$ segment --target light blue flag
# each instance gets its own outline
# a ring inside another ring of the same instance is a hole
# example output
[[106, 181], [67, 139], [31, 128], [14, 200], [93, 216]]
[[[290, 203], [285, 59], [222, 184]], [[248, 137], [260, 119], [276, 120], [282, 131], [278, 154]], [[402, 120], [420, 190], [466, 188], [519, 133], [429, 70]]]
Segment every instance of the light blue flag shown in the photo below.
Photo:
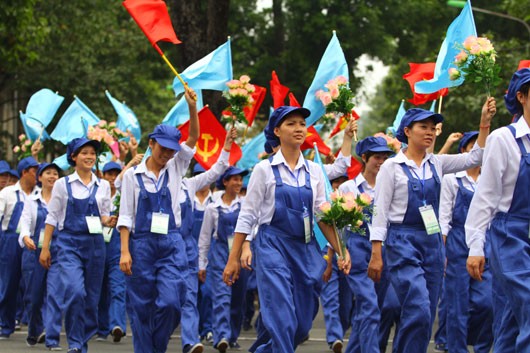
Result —
[[477, 36], [476, 28], [472, 11], [471, 2], [467, 1], [459, 16], [454, 20], [448, 28], [445, 38], [441, 46], [436, 62], [433, 79], [420, 81], [415, 83], [415, 92], [423, 94], [432, 93], [444, 88], [460, 86], [464, 81], [463, 76], [454, 81], [450, 80], [448, 72], [449, 68], [457, 68], [454, 63], [455, 57], [460, 51], [457, 45], [462, 45], [466, 38], [472, 35]]
[[104, 165], [109, 162], [112, 161], [113, 155], [113, 153], [109, 151], [101, 153], [98, 157], [98, 166], [99, 170], [103, 170]]
[[38, 138], [42, 141], [49, 139], [50, 137], [46, 131], [44, 125], [38, 120], [29, 117], [21, 111], [19, 111], [20, 117], [26, 136], [32, 141], [36, 141]]
[[[184, 96], [182, 96], [173, 107], [167, 114], [163, 120], [162, 124], [168, 125], [176, 127], [181, 125], [188, 121], [190, 116], [189, 109], [188, 105]], [[198, 111], [203, 108], [203, 99], [201, 90], [196, 90], [197, 100], [197, 109]]]
[[237, 167], [241, 169], [247, 170], [251, 170], [256, 164], [260, 162], [259, 154], [265, 152], [264, 145], [266, 139], [263, 131], [250, 141], [243, 146], [242, 147], [242, 157], [237, 163]]
[[437, 100], [434, 100], [431, 105], [430, 109], [429, 110], [434, 113], [436, 113], [436, 104]]
[[52, 139], [59, 141], [65, 145], [73, 139], [81, 137], [86, 137], [87, 133], [87, 126], [97, 125], [100, 120], [78, 97], [74, 96], [74, 100], [63, 115], [51, 135]]
[[[321, 159], [320, 154], [316, 145], [314, 147], [315, 152], [315, 156], [313, 160], [316, 163], [321, 167], [324, 175], [325, 184], [326, 199], [330, 202], [330, 195], [333, 191], [331, 184], [328, 177]], [[314, 222], [314, 231], [316, 239], [321, 249], [324, 249], [328, 242], [327, 240], [318, 226], [318, 224]]]
[[[228, 88], [225, 83], [233, 79], [231, 51], [230, 38], [226, 43], [220, 46], [214, 51], [188, 67], [180, 74], [181, 78], [192, 88], [196, 91], [202, 89], [217, 90], [222, 91]], [[184, 92], [184, 87], [176, 76], [173, 82], [173, 88], [176, 96]]]
[[69, 163], [68, 163], [66, 154], [64, 154], [54, 159], [53, 162], [54, 163], [60, 168], [63, 170], [68, 170], [70, 167]]
[[141, 128], [138, 120], [136, 116], [132, 110], [124, 103], [119, 102], [118, 100], [111, 96], [112, 95], [105, 89], [105, 94], [110, 101], [114, 108], [118, 116], [116, 127], [125, 133], [128, 129], [139, 143], [141, 139]]
[[406, 112], [404, 105], [404, 100], [402, 100], [399, 108], [393, 123], [392, 126], [388, 127], [387, 129], [387, 133], [389, 133], [389, 132], [394, 136], [396, 136], [396, 133], [399, 128], [399, 126], [403, 117]]
[[313, 125], [319, 118], [325, 114], [325, 107], [320, 100], [317, 99], [315, 95], [318, 90], [323, 89], [325, 84], [330, 80], [338, 76], [343, 76], [349, 79], [349, 75], [347, 63], [344, 54], [337, 37], [335, 31], [333, 31], [333, 35], [322, 57], [312, 83], [307, 92], [303, 104], [303, 106], [311, 111], [311, 115], [306, 119], [307, 126]]
[[42, 126], [47, 127], [52, 120], [57, 111], [65, 98], [63, 97], [50, 90], [51, 89], [44, 88], [33, 94], [29, 100], [27, 105], [25, 114], [28, 119], [32, 119], [40, 122]]

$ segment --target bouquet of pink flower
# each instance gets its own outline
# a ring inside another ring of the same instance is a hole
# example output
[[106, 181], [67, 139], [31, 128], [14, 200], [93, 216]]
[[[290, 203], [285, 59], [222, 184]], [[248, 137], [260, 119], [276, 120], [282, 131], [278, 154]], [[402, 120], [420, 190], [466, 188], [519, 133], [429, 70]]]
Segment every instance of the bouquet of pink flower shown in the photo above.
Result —
[[330, 117], [334, 116], [339, 118], [343, 116], [348, 123], [352, 117], [352, 111], [354, 107], [353, 99], [354, 97], [353, 93], [349, 86], [348, 79], [343, 76], [338, 76], [333, 79], [329, 80], [324, 86], [328, 91], [320, 90], [316, 91], [316, 99], [320, 100], [326, 109], [326, 113], [324, 116], [325, 121], [331, 120]]
[[32, 155], [31, 151], [31, 147], [33, 143], [25, 134], [22, 134], [18, 136], [19, 143], [20, 144], [13, 147], [13, 151], [16, 155], [18, 160], [20, 160], [26, 157], [28, 157]]
[[230, 106], [223, 111], [222, 118], [222, 123], [232, 123], [232, 127], [237, 122], [243, 122], [248, 123], [243, 109], [250, 106], [253, 102], [252, 94], [255, 90], [254, 85], [250, 84], [250, 77], [247, 75], [243, 75], [238, 79], [232, 80], [226, 83], [228, 90], [224, 91], [223, 94]]
[[118, 159], [120, 155], [118, 139], [128, 135], [116, 127], [116, 123], [114, 122], [106, 123], [108, 122], [104, 120], [100, 120], [97, 125], [88, 127], [87, 138], [98, 141], [102, 143], [102, 151], [100, 152], [111, 151]]
[[401, 142], [394, 137], [392, 137], [384, 133], [380, 132], [375, 134], [374, 133], [374, 137], [381, 137], [385, 139], [387, 143], [388, 148], [395, 152], [393, 153], [398, 153], [400, 150], [402, 145]]
[[499, 75], [501, 68], [496, 62], [496, 52], [491, 42], [485, 37], [470, 36], [459, 46], [461, 50], [455, 57], [454, 63], [459, 68], [449, 68], [449, 75], [451, 80], [455, 80], [463, 76], [466, 81], [481, 85], [485, 84], [487, 94], [489, 98], [491, 88], [501, 83], [501, 79]]
[[337, 190], [330, 194], [330, 200], [321, 204], [319, 208], [319, 215], [320, 221], [332, 226], [340, 246], [341, 253], [338, 255], [342, 257], [345, 251], [346, 235], [348, 229], [353, 232], [364, 234], [364, 229], [361, 228], [364, 220], [367, 220], [364, 211], [369, 211], [371, 207], [371, 197], [367, 194], [363, 193], [356, 196], [352, 192], [344, 194]]

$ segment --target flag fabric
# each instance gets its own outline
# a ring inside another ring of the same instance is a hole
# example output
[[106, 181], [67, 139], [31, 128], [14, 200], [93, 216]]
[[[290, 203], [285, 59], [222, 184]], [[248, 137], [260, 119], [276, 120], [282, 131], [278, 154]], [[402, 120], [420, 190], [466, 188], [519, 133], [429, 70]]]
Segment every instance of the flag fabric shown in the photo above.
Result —
[[69, 169], [70, 167], [69, 163], [68, 162], [66, 154], [64, 154], [54, 159], [52, 163], [56, 164], [56, 165], [64, 171]]
[[359, 160], [352, 156], [351, 159], [351, 164], [349, 168], [348, 168], [346, 172], [350, 180], [355, 178], [356, 177], [361, 173], [363, 166], [361, 162]]
[[111, 96], [110, 92], [106, 90], [105, 93], [107, 97], [110, 101], [112, 105], [118, 116], [116, 124], [117, 128], [124, 132], [130, 131], [139, 143], [141, 139], [141, 128], [138, 119], [132, 110], [124, 103], [119, 102], [118, 100]]
[[[226, 83], [233, 79], [232, 66], [230, 39], [209, 54], [188, 67], [180, 75], [183, 81], [185, 82], [196, 91], [203, 89], [215, 90], [222, 91], [227, 89]], [[173, 88], [176, 96], [183, 93], [185, 89], [178, 77], [174, 77]]]
[[73, 139], [81, 137], [86, 137], [87, 133], [87, 127], [90, 126], [97, 125], [100, 120], [78, 97], [74, 96], [74, 100], [63, 115], [59, 121], [51, 135], [52, 139], [59, 141], [65, 145]]
[[[339, 120], [338, 120], [336, 125], [332, 131], [331, 132], [328, 138], [331, 138], [341, 131], [345, 129], [348, 124], [348, 122], [344, 116], [340, 116]], [[359, 120], [360, 118], [361, 117], [357, 114], [355, 110], [352, 110], [352, 118], [355, 120]]]
[[29, 118], [28, 115], [22, 112], [19, 112], [21, 121], [24, 129], [25, 133], [29, 140], [34, 141], [38, 139], [42, 141], [46, 140], [50, 138], [49, 134], [46, 132], [45, 128], [41, 123], [41, 122], [35, 119]]
[[277, 75], [274, 69], [271, 74], [272, 78], [270, 82], [270, 89], [271, 95], [273, 99], [273, 105], [274, 109], [279, 107], [285, 105], [285, 99], [289, 92], [289, 88], [281, 84]]
[[435, 100], [442, 96], [446, 96], [448, 93], [448, 89], [444, 88], [440, 90], [433, 93], [427, 94], [422, 94], [415, 92], [414, 87], [416, 82], [419, 82], [425, 80], [429, 80], [434, 77], [435, 63], [409, 63], [410, 71], [402, 76], [409, 84], [414, 98], [407, 100], [411, 103], [415, 105], [420, 105], [424, 104], [429, 101]]
[[301, 107], [300, 103], [298, 101], [292, 92], [289, 92], [289, 96], [288, 94], [289, 100], [289, 104], [290, 106]]
[[248, 127], [251, 127], [256, 116], [263, 102], [267, 92], [266, 88], [254, 84], [255, 90], [252, 94], [253, 103], [248, 107], [244, 107], [244, 112], [247, 122]]
[[437, 59], [434, 72], [434, 76], [432, 79], [418, 82], [415, 85], [415, 92], [423, 94], [433, 93], [444, 88], [460, 86], [464, 81], [464, 77], [454, 80], [450, 80], [448, 72], [449, 68], [457, 68], [454, 63], [455, 57], [460, 51], [457, 45], [462, 45], [466, 38], [472, 35], [477, 36], [475, 24], [470, 1], [467, 1], [459, 16], [452, 22], [448, 28], [445, 38], [441, 46]]
[[521, 60], [519, 63], [517, 70], [517, 71], [523, 68], [530, 68], [530, 60]]
[[330, 198], [330, 195], [333, 191], [332, 187], [321, 159], [320, 154], [317, 148], [317, 146], [314, 147], [315, 153], [315, 155], [313, 161], [314, 162], [320, 166], [324, 175], [324, 183], [326, 195], [326, 198], [329, 202]]
[[30, 140], [35, 141], [40, 138], [42, 140], [46, 140], [49, 136], [44, 129], [49, 125], [65, 98], [57, 94], [49, 89], [45, 88], [38, 91], [31, 96], [26, 107], [26, 112], [24, 113], [20, 112], [20, 116], [26, 135]]
[[265, 153], [264, 144], [266, 140], [265, 136], [263, 132], [261, 132], [248, 142], [242, 147], [242, 157], [237, 163], [237, 167], [241, 169], [247, 170], [251, 170], [261, 159], [259, 154]]
[[333, 35], [322, 57], [312, 83], [308, 90], [303, 103], [303, 106], [311, 111], [311, 115], [306, 120], [308, 126], [313, 125], [319, 118], [325, 114], [325, 107], [321, 101], [314, 96], [318, 90], [323, 89], [325, 84], [330, 80], [338, 76], [345, 76], [349, 81], [349, 75], [347, 63], [339, 41], [336, 35], [335, 31], [333, 31]]
[[[199, 164], [207, 170], [216, 162], [223, 148], [227, 132], [217, 119], [210, 109], [206, 106], [199, 111], [199, 122], [201, 127], [200, 132], [200, 136], [196, 146], [197, 151], [194, 157]], [[242, 154], [241, 148], [234, 142], [231, 147], [229, 161], [232, 166], [241, 158]], [[182, 135], [181, 141], [187, 140], [189, 133], [189, 121], [179, 128]]]
[[[153, 46], [159, 50], [156, 44], [159, 41], [170, 42], [174, 44], [179, 44], [181, 42], [176, 35], [169, 15], [165, 1], [161, 0], [127, 0], [122, 3]], [[163, 54], [159, 51], [161, 55]]]
[[323, 154], [327, 156], [331, 153], [331, 149], [325, 143], [321, 138], [314, 126], [307, 127], [307, 134], [306, 138], [304, 142], [300, 147], [302, 151], [309, 149], [314, 148], [314, 144], [316, 144], [318, 151]]
[[434, 100], [431, 105], [430, 109], [429, 109], [431, 112], [436, 113], [436, 102], [438, 101]]
[[[166, 115], [162, 122], [162, 124], [173, 126], [177, 127], [187, 122], [189, 119], [190, 114], [188, 105], [184, 96], [182, 96], [173, 107]], [[196, 93], [197, 97], [197, 101], [196, 103], [199, 110], [203, 108], [203, 99], [201, 90], [197, 90]]]
[[406, 112], [404, 105], [404, 100], [402, 100], [399, 107], [392, 125], [387, 129], [387, 133], [389, 132], [394, 136], [396, 136], [396, 133], [399, 128], [401, 121], [403, 117]]

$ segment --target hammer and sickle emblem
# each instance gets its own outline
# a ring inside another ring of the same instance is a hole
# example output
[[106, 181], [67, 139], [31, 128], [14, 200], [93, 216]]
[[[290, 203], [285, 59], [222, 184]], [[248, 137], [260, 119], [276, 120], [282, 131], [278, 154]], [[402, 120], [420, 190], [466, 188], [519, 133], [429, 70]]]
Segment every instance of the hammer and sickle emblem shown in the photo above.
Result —
[[209, 145], [209, 141], [214, 139], [212, 135], [207, 133], [203, 133], [205, 134], [201, 134], [201, 138], [204, 142], [202, 150], [197, 142], [197, 154], [199, 154], [205, 162], [207, 162], [209, 158], [216, 154], [219, 148], [219, 141], [216, 137], [215, 142], [215, 144], [212, 149], [208, 149]]

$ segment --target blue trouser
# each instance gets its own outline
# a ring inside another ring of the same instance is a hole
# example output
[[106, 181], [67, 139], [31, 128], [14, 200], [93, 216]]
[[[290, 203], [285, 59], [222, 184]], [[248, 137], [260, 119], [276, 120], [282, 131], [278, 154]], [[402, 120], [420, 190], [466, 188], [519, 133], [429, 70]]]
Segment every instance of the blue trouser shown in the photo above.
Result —
[[73, 235], [65, 232], [60, 232], [57, 238], [58, 256], [58, 262], [62, 284], [64, 289], [64, 301], [65, 327], [69, 348], [82, 349], [84, 353], [87, 349], [87, 342], [97, 331], [97, 311], [104, 270], [104, 241], [102, 235], [84, 234], [77, 234]]
[[[516, 352], [515, 345], [516, 337], [518, 336], [519, 332], [518, 326], [510, 306], [504, 290], [494, 275], [492, 281], [493, 313], [493, 335], [494, 339], [493, 346], [493, 352], [514, 353]], [[492, 269], [495, 260], [491, 257], [492, 263]]]
[[381, 352], [385, 352], [388, 342], [392, 326], [396, 323], [395, 332], [396, 334], [399, 329], [399, 320], [401, 312], [401, 307], [392, 285], [388, 285], [381, 309], [381, 315], [379, 337], [379, 344]]
[[441, 289], [444, 269], [445, 250], [440, 233], [428, 235], [425, 230], [419, 227], [397, 226], [391, 225], [388, 232], [386, 247], [386, 260], [390, 279], [402, 308], [399, 329], [395, 344], [397, 352], [416, 353], [426, 353], [432, 332], [432, 328]]
[[332, 272], [329, 281], [323, 285], [320, 295], [320, 299], [324, 315], [326, 330], [326, 339], [329, 345], [338, 340], [342, 341], [345, 333], [350, 328], [353, 302], [353, 295], [348, 285], [347, 279], [343, 273], [338, 270], [336, 256], [332, 260]]
[[189, 272], [186, 278], [186, 285], [187, 289], [186, 296], [186, 300], [182, 308], [181, 328], [182, 346], [193, 345], [199, 342], [199, 336], [198, 338], [199, 328], [198, 294], [199, 281], [198, 278], [198, 268], [195, 263], [188, 268]]
[[255, 313], [255, 309], [254, 304], [255, 294], [257, 291], [256, 276], [254, 271], [250, 271], [245, 297], [244, 311], [244, 315], [243, 319], [246, 323], [250, 324]]
[[165, 352], [171, 335], [180, 321], [182, 307], [186, 298], [186, 278], [188, 274], [188, 264], [184, 242], [179, 232], [171, 232], [167, 235], [144, 234], [140, 235], [133, 234], [130, 243], [130, 251], [132, 259], [132, 275], [127, 277], [127, 294], [129, 315], [131, 322], [133, 334], [133, 344], [135, 353], [142, 353]]
[[22, 273], [21, 274], [22, 249], [18, 242], [18, 233], [5, 231], [0, 233], [0, 322], [2, 325], [1, 334], [5, 335], [9, 335], [14, 332], [15, 326], [15, 318], [17, 310], [17, 299]]
[[[29, 276], [26, 288], [27, 289], [25, 297], [25, 305], [28, 311], [28, 337], [38, 337], [44, 330], [42, 310], [46, 293], [46, 288], [47, 270], [41, 266], [38, 260], [41, 250], [39, 249], [33, 252], [33, 270]], [[25, 266], [23, 262], [23, 267]]]
[[[20, 323], [29, 323], [30, 290], [31, 284], [31, 277], [34, 270], [36, 266], [35, 259], [35, 251], [31, 251], [24, 247], [22, 251], [22, 274], [20, 284], [20, 293], [23, 299], [22, 303], [18, 303], [19, 308], [17, 308], [17, 312], [20, 308], [22, 314], [20, 317]], [[17, 317], [18, 319], [18, 312]]]
[[442, 286], [439, 303], [438, 304], [438, 328], [435, 333], [435, 337], [434, 340], [436, 344], [447, 344], [447, 308], [446, 289], [445, 280], [446, 282], [445, 276], [442, 281]]
[[57, 249], [56, 240], [52, 240], [50, 247], [50, 251], [52, 259], [50, 268], [47, 272], [46, 289], [47, 293], [44, 320], [44, 324], [46, 332], [46, 339], [45, 343], [47, 347], [58, 346], [60, 341], [60, 335], [62, 327], [62, 316], [64, 308], [64, 288], [61, 279], [59, 265], [57, 259]]
[[[212, 322], [213, 320], [212, 307], [211, 278], [207, 275], [205, 282], [199, 284], [198, 298], [198, 308], [200, 320], [199, 321], [199, 328], [200, 336], [203, 337], [209, 332], [213, 332]], [[207, 273], [210, 271], [207, 269]]]

